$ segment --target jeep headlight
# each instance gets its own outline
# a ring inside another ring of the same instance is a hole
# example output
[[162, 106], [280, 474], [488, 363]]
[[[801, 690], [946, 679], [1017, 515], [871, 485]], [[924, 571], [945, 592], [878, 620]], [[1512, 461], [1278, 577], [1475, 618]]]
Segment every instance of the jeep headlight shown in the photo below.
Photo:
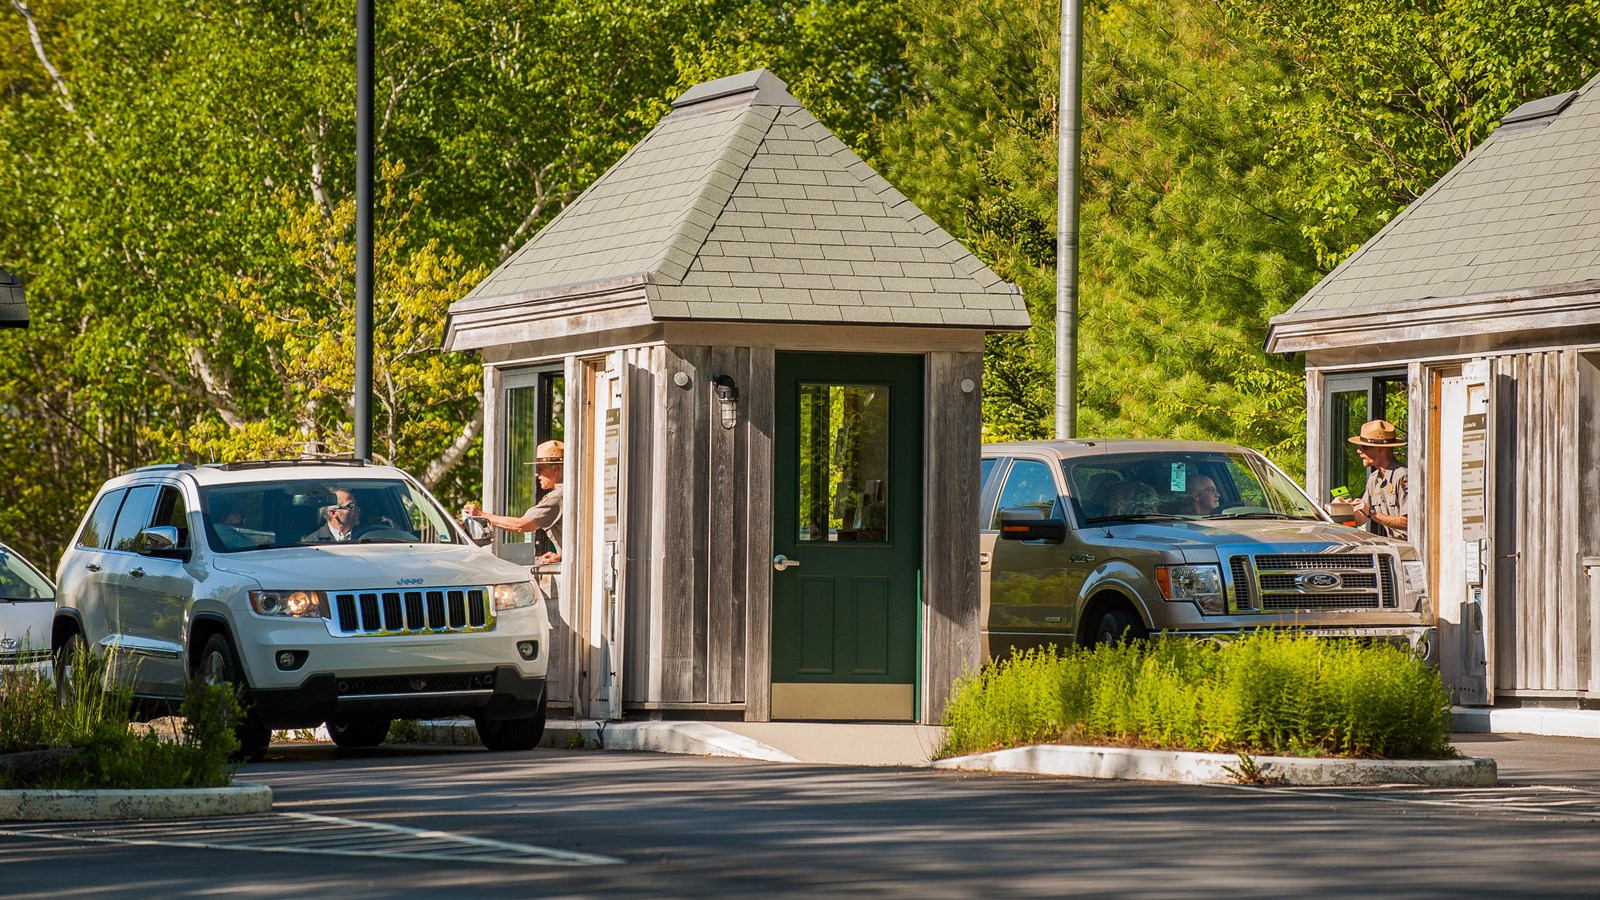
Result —
[[328, 607], [324, 593], [320, 591], [294, 590], [249, 591], [249, 600], [254, 611], [260, 615], [308, 618], [326, 618]]
[[491, 585], [494, 609], [497, 613], [507, 610], [532, 606], [537, 601], [532, 585], [528, 582]]
[[1203, 614], [1221, 614], [1226, 612], [1226, 604], [1222, 586], [1220, 567], [1215, 565], [1156, 566], [1156, 579], [1164, 599], [1174, 602], [1193, 602]]

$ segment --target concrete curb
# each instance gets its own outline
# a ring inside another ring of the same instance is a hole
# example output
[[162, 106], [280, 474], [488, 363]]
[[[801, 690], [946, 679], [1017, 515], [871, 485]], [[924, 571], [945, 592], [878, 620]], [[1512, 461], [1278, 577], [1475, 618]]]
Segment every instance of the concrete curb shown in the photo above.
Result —
[[[1085, 746], [1037, 745], [936, 761], [931, 765], [937, 768], [1112, 779], [1159, 781], [1199, 784], [1239, 784], [1250, 780], [1239, 776], [1243, 763], [1237, 755]], [[1318, 786], [1399, 784], [1468, 787], [1495, 786], [1498, 771], [1494, 760], [1477, 758], [1446, 760], [1375, 760], [1258, 756], [1250, 758], [1265, 783], [1299, 786]]]
[[1489, 708], [1453, 707], [1451, 730], [1462, 733], [1503, 733], [1592, 738], [1600, 738], [1600, 710], [1576, 710], [1527, 707], [1517, 708]]
[[[596, 720], [550, 720], [539, 746], [554, 748], [582, 748], [726, 757], [781, 762], [800, 762], [794, 756], [755, 740], [706, 723], [690, 721], [628, 722], [603, 722]], [[453, 746], [467, 746], [481, 744], [472, 720], [439, 719], [418, 722], [422, 742]]]
[[270, 812], [272, 805], [272, 790], [264, 784], [237, 783], [226, 787], [155, 790], [0, 790], [0, 821], [89, 821], [233, 816]]

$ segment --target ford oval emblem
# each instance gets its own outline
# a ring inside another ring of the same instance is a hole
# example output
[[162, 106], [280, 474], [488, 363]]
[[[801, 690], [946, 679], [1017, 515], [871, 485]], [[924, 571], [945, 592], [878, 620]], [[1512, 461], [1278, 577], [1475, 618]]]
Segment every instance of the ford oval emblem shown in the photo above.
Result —
[[1297, 585], [1303, 589], [1319, 591], [1335, 590], [1342, 587], [1342, 578], [1337, 574], [1326, 572], [1317, 572], [1301, 575], [1296, 578]]

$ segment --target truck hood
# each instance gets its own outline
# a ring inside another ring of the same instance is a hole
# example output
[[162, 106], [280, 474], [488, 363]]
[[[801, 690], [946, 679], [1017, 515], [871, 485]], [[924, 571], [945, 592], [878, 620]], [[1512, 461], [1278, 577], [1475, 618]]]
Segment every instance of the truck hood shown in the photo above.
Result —
[[394, 544], [328, 545], [253, 551], [216, 557], [211, 561], [214, 569], [256, 580], [263, 588], [336, 590], [446, 587], [527, 581], [530, 574], [528, 568], [504, 561], [479, 548], [456, 545]]
[[15, 601], [0, 601], [0, 639], [17, 641], [15, 648], [0, 643], [0, 653], [6, 653], [26, 646], [35, 649], [50, 649], [51, 625], [56, 606], [52, 600], [19, 600]]
[[[1217, 560], [1216, 548], [1226, 546], [1236, 549], [1257, 545], [1274, 545], [1276, 552], [1313, 552], [1334, 547], [1400, 548], [1402, 557], [1411, 558], [1415, 555], [1402, 543], [1361, 529], [1309, 520], [1263, 519], [1214, 519], [1198, 520], [1123, 523], [1110, 525], [1109, 532], [1115, 539], [1149, 544], [1154, 549], [1173, 549], [1183, 552], [1186, 558], [1196, 562]], [[1092, 532], [1102, 526], [1089, 526], [1084, 532]]]

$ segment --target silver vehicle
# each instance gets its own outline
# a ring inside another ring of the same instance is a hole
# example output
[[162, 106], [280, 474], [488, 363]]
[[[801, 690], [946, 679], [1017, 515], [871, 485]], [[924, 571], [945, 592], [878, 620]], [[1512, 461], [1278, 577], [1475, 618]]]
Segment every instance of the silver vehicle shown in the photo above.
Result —
[[484, 745], [492, 749], [530, 749], [544, 732], [548, 619], [525, 568], [501, 560], [469, 541], [433, 496], [401, 470], [346, 460], [147, 466], [104, 484], [60, 564], [51, 646], [55, 650], [58, 682], [67, 685], [76, 646], [111, 653], [110, 675], [130, 687], [144, 707], [176, 704], [189, 678], [235, 683], [244, 691], [249, 717], [238, 728], [245, 755], [264, 751], [272, 729], [327, 726], [341, 748], [380, 744], [394, 718], [441, 714], [474, 716]]
[[0, 667], [18, 666], [32, 668], [45, 675], [49, 675], [50, 647], [50, 625], [54, 608], [55, 590], [48, 578], [10, 547], [0, 542]]
[[1318, 635], [1362, 637], [1403, 644], [1431, 664], [1436, 661], [1437, 643], [1421, 560], [1409, 544], [1334, 523], [1287, 476], [1256, 452], [1226, 444], [1173, 441], [1028, 441], [983, 447], [980, 542], [985, 649], [991, 657], [1034, 646], [1096, 643], [1162, 632], [1215, 640], [1262, 628], [1292, 627]]

